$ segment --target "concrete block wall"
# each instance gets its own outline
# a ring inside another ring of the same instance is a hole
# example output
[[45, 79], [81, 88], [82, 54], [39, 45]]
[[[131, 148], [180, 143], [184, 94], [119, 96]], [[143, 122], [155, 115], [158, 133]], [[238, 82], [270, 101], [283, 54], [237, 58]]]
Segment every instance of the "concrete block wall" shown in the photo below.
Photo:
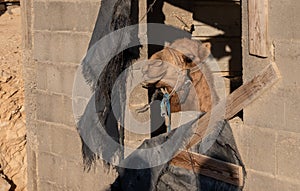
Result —
[[76, 70], [86, 52], [96, 19], [101, 1], [97, 0], [72, 1], [66, 0], [45, 1], [41, 0], [23, 0], [22, 4], [23, 24], [24, 70], [26, 98], [27, 127], [28, 169], [28, 190], [102, 190], [109, 186], [115, 179], [116, 176], [115, 172], [107, 173], [99, 163], [88, 173], [84, 172], [81, 153], [81, 142], [78, 134], [76, 130], [72, 109], [72, 87]]
[[[24, 61], [24, 72], [26, 97], [28, 170], [28, 190], [99, 190], [103, 189], [113, 182], [116, 174], [112, 173], [106, 174], [99, 164], [90, 174], [83, 171], [79, 136], [76, 131], [72, 112], [71, 93], [74, 74], [78, 65], [85, 54], [100, 4], [99, 0], [72, 1], [68, 0], [22, 0], [22, 5]], [[248, 46], [248, 27], [247, 0], [241, 1], [242, 9], [242, 33], [243, 77], [244, 83], [253, 77], [272, 61], [277, 63], [283, 78], [273, 87], [252, 104], [244, 109], [244, 122], [237, 119], [231, 121], [236, 141], [247, 169], [246, 190], [276, 190], [282, 190], [293, 191], [300, 190], [300, 182], [299, 178], [300, 167], [297, 163], [300, 156], [300, 130], [297, 126], [300, 122], [299, 116], [300, 110], [299, 72], [300, 36], [299, 12], [300, 4], [295, 0], [278, 0], [270, 1], [269, 12], [269, 44], [270, 52], [268, 58], [264, 59], [249, 55]], [[229, 36], [234, 48], [240, 37]], [[174, 8], [166, 4], [164, 11], [171, 13]], [[173, 22], [172, 14], [167, 15], [166, 22]], [[188, 12], [181, 13], [186, 16], [192, 21], [192, 15]], [[201, 18], [201, 13], [196, 11], [194, 17]], [[222, 62], [227, 63], [230, 59], [225, 56]], [[195, 8], [189, 6], [191, 13]], [[239, 52], [238, 48], [231, 53]]]
[[269, 26], [268, 41], [269, 53], [268, 58], [260, 58], [255, 56], [249, 55], [248, 44], [248, 22], [247, 5], [248, 1], [242, 1], [242, 33], [243, 55], [243, 78], [244, 82], [252, 78], [271, 62], [275, 62], [279, 68], [282, 78], [279, 82], [265, 93], [257, 100], [249, 106], [244, 109], [244, 125], [234, 127], [235, 136], [243, 159], [247, 169], [248, 175], [246, 181], [246, 190], [253, 191], [259, 190], [270, 191], [282, 190], [289, 191], [293, 191], [300, 190], [300, 181], [299, 177], [300, 167], [298, 163], [300, 155], [300, 120], [299, 116], [300, 110], [300, 90], [299, 86], [300, 78], [298, 73], [300, 70], [300, 23], [298, 23], [300, 3], [296, 0], [288, 0], [286, 1], [277, 0], [273, 1], [269, 1], [269, 19], [268, 28]]
[[[100, 4], [99, 0], [72, 1], [68, 0], [22, 0], [23, 21], [24, 57], [26, 101], [28, 147], [28, 190], [101, 190], [114, 180], [115, 174], [106, 175], [100, 165], [92, 173], [84, 173], [81, 159], [80, 140], [75, 128], [71, 102], [71, 94], [74, 75], [78, 65], [85, 54]], [[232, 3], [214, 1], [214, 3], [207, 1], [192, 5], [180, 0], [182, 6], [165, 2], [161, 10], [165, 16], [165, 23], [182, 29], [183, 24], [180, 20], [176, 19], [175, 15], [191, 24], [195, 24], [197, 30], [193, 34], [195, 39], [207, 40], [215, 36], [222, 35], [222, 31], [215, 28], [209, 23], [199, 23], [198, 20], [209, 17], [199, 13], [198, 9], [210, 10], [217, 6], [217, 10], [221, 10], [223, 6], [227, 6], [227, 11], [235, 10], [233, 14], [235, 18], [230, 18], [231, 22], [225, 24], [239, 30], [237, 22], [239, 15], [239, 0]], [[235, 62], [240, 59], [240, 30], [237, 36], [227, 31], [225, 37], [215, 39], [213, 48], [225, 53], [225, 46], [229, 43], [232, 49], [238, 49], [225, 56], [221, 55], [219, 61], [222, 71], [228, 71], [223, 75], [228, 75], [231, 57], [236, 57]], [[140, 1], [140, 18], [146, 13], [146, 0]], [[237, 66], [236, 70], [240, 73], [241, 67]], [[133, 135], [129, 135], [130, 139], [136, 138]], [[217, 20], [223, 17], [218, 15]], [[228, 93], [230, 87], [228, 82]]]

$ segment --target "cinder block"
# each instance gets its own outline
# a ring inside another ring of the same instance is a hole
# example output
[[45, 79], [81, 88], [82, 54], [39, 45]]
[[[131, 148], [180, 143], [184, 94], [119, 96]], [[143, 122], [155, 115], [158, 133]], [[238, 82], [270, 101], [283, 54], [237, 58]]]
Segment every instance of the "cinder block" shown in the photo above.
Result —
[[38, 148], [39, 152], [46, 152], [53, 153], [56, 155], [63, 157], [68, 160], [77, 161], [82, 161], [81, 145], [81, 141], [80, 140], [79, 135], [75, 129], [69, 129], [62, 125], [46, 124], [48, 123], [42, 122], [37, 122], [37, 132]]
[[290, 0], [285, 2], [283, 7], [282, 1], [272, 1], [269, 6], [269, 34], [272, 39], [299, 39], [300, 37], [300, 24], [298, 19], [300, 15], [299, 11], [300, 7], [300, 4], [295, 1]]
[[94, 0], [96, 2], [94, 2], [90, 0], [90, 2], [85, 2], [81, 1], [77, 4], [77, 8], [78, 12], [74, 14], [78, 15], [77, 19], [76, 17], [77, 21], [76, 31], [85, 31], [92, 32], [96, 23], [96, 21], [100, 5], [100, 1]]
[[[83, 166], [82, 162], [69, 162], [68, 160], [67, 165], [67, 169], [66, 171], [70, 173], [70, 176], [67, 176], [66, 179], [67, 190], [107, 190], [104, 188], [108, 188], [114, 181], [116, 177], [116, 174], [112, 172], [113, 173], [108, 173], [103, 171], [103, 166], [99, 165], [95, 166], [95, 170], [91, 170], [89, 173], [83, 171]], [[97, 180], [101, 180], [102, 181], [97, 181]]]
[[257, 99], [252, 103], [245, 108], [244, 109], [244, 121], [245, 125], [251, 126], [255, 126], [273, 129], [283, 129], [285, 126], [285, 116], [284, 101], [285, 89], [280, 87], [283, 86], [279, 83], [276, 84], [276, 85], [271, 88], [270, 88], [265, 92]]
[[56, 154], [62, 157], [63, 157], [69, 161], [82, 161], [81, 143], [79, 135], [75, 130], [75, 126], [73, 130], [57, 125], [50, 125], [50, 134], [49, 134], [51, 141], [51, 151]]
[[298, 183], [289, 181], [283, 180], [280, 178], [279, 177], [276, 181], [276, 183], [277, 187], [276, 185], [277, 190], [275, 191], [296, 191], [300, 190], [300, 184], [298, 180]]
[[251, 140], [251, 132], [252, 134], [251, 128], [244, 125], [242, 121], [239, 117], [237, 117], [229, 121], [230, 125], [232, 129], [233, 135], [235, 141], [239, 152], [241, 156], [242, 160], [246, 167], [250, 166], [249, 165], [249, 142], [254, 140]]
[[[49, 14], [47, 17], [52, 31], [61, 30], [63, 31], [74, 30], [76, 26], [76, 21], [79, 16], [80, 15], [77, 15], [76, 3], [74, 2], [54, 1], [50, 1], [48, 5], [48, 9], [43, 11], [48, 13]], [[40, 18], [35, 18], [38, 19]]]
[[68, 126], [73, 126], [76, 124], [75, 123], [72, 110], [72, 103], [71, 98], [68, 98], [65, 96], [54, 94], [49, 94], [44, 92], [38, 91], [37, 96], [37, 119], [43, 121], [58, 123], [67, 125]]
[[300, 133], [300, 130], [298, 126], [300, 122], [299, 116], [300, 108], [300, 92], [298, 87], [283, 87], [283, 83], [279, 82], [273, 87], [268, 90], [258, 99], [244, 109], [244, 121], [246, 125], [250, 125], [268, 128], [273, 129], [289, 131]]
[[45, 62], [49, 61], [54, 62], [61, 62], [74, 63], [79, 64], [85, 55], [89, 43], [90, 35], [85, 33], [58, 32], [39, 32], [35, 31], [34, 34], [34, 38], [33, 59], [34, 59], [40, 62]]
[[[67, 170], [69, 173], [70, 171], [72, 175], [66, 177], [66, 181], [67, 189], [70, 190], [82, 190], [82, 185], [84, 177], [85, 176], [89, 176], [89, 174], [84, 172], [83, 171], [84, 167], [83, 167], [82, 163], [76, 162], [72, 162], [68, 161], [67, 164]], [[96, 183], [98, 181], [94, 182]], [[96, 175], [95, 178], [96, 179]]]
[[77, 67], [76, 65], [72, 65], [60, 64], [38, 63], [37, 82], [37, 86], [39, 89], [46, 90], [57, 93], [61, 93], [70, 96], [72, 95], [72, 91], [75, 73], [76, 73]]
[[47, 67], [50, 67], [46, 64], [40, 63], [37, 63], [36, 74], [36, 80], [37, 88], [42, 90], [46, 90], [47, 88], [47, 69], [48, 71]]
[[[40, 181], [39, 182], [45, 181], [54, 183], [59, 187], [61, 187], [65, 185], [65, 180], [67, 175], [68, 176], [70, 172], [66, 172], [66, 161], [62, 158], [49, 153], [42, 152], [38, 154], [38, 158], [37, 173]], [[45, 190], [42, 187], [41, 190]]]
[[[39, 186], [40, 190], [52, 190], [56, 191], [65, 190], [105, 190], [113, 183], [116, 178], [116, 173], [107, 173], [103, 171], [103, 167], [97, 165], [97, 167], [93, 170], [88, 173], [83, 171], [82, 163], [74, 162], [67, 162], [63, 164], [66, 166], [60, 166], [60, 159], [56, 158], [51, 155], [47, 155], [47, 157], [43, 156], [41, 159], [45, 160], [46, 163], [44, 167], [49, 169], [40, 169], [41, 175], [40, 177], [42, 177], [39, 182]], [[58, 174], [52, 174], [56, 172]], [[51, 161], [48, 160], [51, 159]]]
[[[300, 79], [299, 75], [300, 67], [300, 41], [296, 41], [291, 39], [289, 40], [275, 40], [274, 44], [275, 46], [275, 61], [279, 69], [282, 76], [283, 85], [286, 86], [295, 86], [300, 84]], [[300, 27], [298, 32], [300, 33]], [[299, 22], [298, 25], [300, 26]]]
[[43, 1], [35, 1], [33, 4], [34, 19], [33, 24], [33, 29], [42, 30], [49, 30], [51, 29], [51, 25], [50, 22], [52, 18], [51, 17], [48, 10], [49, 9], [49, 5], [47, 2]]
[[36, 123], [36, 133], [37, 137], [38, 149], [39, 152], [51, 152], [51, 147], [52, 143], [51, 136], [51, 131], [50, 127], [47, 123], [38, 121]]
[[[109, 190], [110, 185], [114, 182], [117, 176], [116, 170], [114, 169], [108, 169], [98, 162], [92, 167], [93, 169], [87, 173], [83, 171], [84, 168], [82, 162], [68, 161], [67, 162], [67, 166], [66, 171], [70, 173], [73, 176], [67, 176], [66, 179], [66, 184], [67, 190]], [[99, 180], [101, 181], [96, 181]]]
[[[251, 80], [270, 64], [270, 60], [268, 59], [263, 59], [253, 56], [249, 55], [248, 42], [245, 42], [243, 45], [242, 52], [243, 50], [243, 62], [243, 82], [245, 83]], [[247, 39], [249, 38], [245, 38]], [[246, 41], [248, 40], [244, 40]]]
[[284, 130], [300, 133], [300, 127], [299, 129], [300, 120], [299, 116], [300, 110], [300, 89], [299, 87], [296, 87], [292, 88], [286, 88], [285, 93], [285, 112], [284, 114], [285, 118], [285, 122], [286, 126], [285, 126]]
[[74, 127], [76, 125], [75, 122], [72, 106], [72, 99], [70, 97], [64, 96], [63, 98], [64, 112], [65, 112], [63, 116], [64, 116], [65, 119], [64, 124], [69, 125], [67, 126]]
[[240, 120], [236, 118], [232, 120], [231, 119], [230, 123], [237, 146], [240, 154], [245, 165], [246, 169], [260, 171], [266, 173], [275, 175], [276, 169], [276, 159], [275, 148], [276, 132], [272, 130], [268, 129], [250, 126], [243, 125]]
[[276, 170], [275, 143], [276, 136], [275, 131], [267, 129], [254, 127], [250, 127], [251, 129], [251, 133], [249, 139], [248, 137], [249, 143], [249, 154], [248, 159], [249, 165], [246, 165], [247, 168], [275, 175]]
[[277, 166], [278, 170], [277, 174], [280, 176], [284, 176], [298, 181], [299, 183], [300, 171], [299, 159], [300, 157], [300, 134], [292, 133], [279, 132], [278, 137], [276, 144], [277, 162]]
[[58, 191], [65, 190], [65, 187], [63, 186], [59, 186], [55, 183], [48, 181], [42, 180], [44, 181], [40, 181], [39, 184], [39, 189], [37, 190], [43, 190], [54, 191]]
[[70, 96], [72, 95], [72, 91], [75, 73], [77, 68], [77, 66], [65, 66], [59, 65], [57, 64], [54, 68], [58, 74], [57, 78], [47, 79], [48, 85], [49, 90], [52, 91], [66, 94]]
[[41, 92], [38, 92], [37, 95], [37, 119], [40, 120], [50, 122], [55, 122], [59, 123], [62, 122], [63, 115], [64, 111], [63, 104], [63, 96], [54, 94], [49, 94]]
[[243, 190], [248, 191], [275, 191], [276, 189], [276, 180], [274, 176], [253, 171], [248, 171], [246, 182], [246, 188]]
[[83, 2], [63, 1], [59, 1], [41, 2], [34, 2], [34, 11], [35, 15], [34, 20], [34, 29], [37, 30], [65, 31], [73, 31], [88, 32], [92, 32], [93, 28], [95, 24], [100, 3], [98, 2]]

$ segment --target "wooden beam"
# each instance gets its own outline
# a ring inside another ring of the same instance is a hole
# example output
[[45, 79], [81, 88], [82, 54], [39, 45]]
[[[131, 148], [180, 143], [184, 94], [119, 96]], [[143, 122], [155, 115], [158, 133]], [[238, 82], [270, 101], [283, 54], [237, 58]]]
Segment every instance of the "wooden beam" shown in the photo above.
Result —
[[276, 82], [279, 80], [280, 76], [279, 71], [275, 63], [272, 63], [263, 70], [260, 74], [255, 77], [250, 81], [246, 83], [237, 89], [232, 93], [224, 100], [220, 101], [219, 104], [212, 109], [213, 111], [207, 113], [196, 122], [193, 124], [196, 124], [192, 126], [194, 134], [190, 140], [189, 144], [187, 144], [187, 150], [196, 144], [197, 144], [201, 141], [207, 129], [212, 112], [213, 114], [215, 109], [216, 111], [220, 104], [225, 104], [225, 119], [229, 119], [233, 117], [240, 111], [256, 99], [265, 91], [269, 88]]
[[248, 0], [248, 7], [249, 33], [249, 52], [250, 54], [262, 57], [267, 57], [268, 55], [268, 48], [267, 44], [268, 32], [268, 0]]
[[239, 187], [243, 185], [243, 171], [242, 167], [234, 164], [215, 159], [207, 156], [192, 152], [182, 151], [176, 156], [176, 160], [172, 160], [170, 164], [174, 166], [175, 166], [195, 171], [195, 172], [205, 176], [212, 177], [216, 179]]
[[[250, 81], [246, 83], [236, 90], [225, 99], [227, 100], [220, 101], [218, 105], [212, 109], [215, 110], [221, 104], [226, 104], [225, 109], [225, 115], [224, 119], [230, 119], [245, 107], [256, 99], [276, 82], [279, 80], [280, 76], [279, 71], [275, 63], [272, 63], [263, 70], [260, 74], [255, 77]], [[187, 150], [201, 141], [205, 134], [209, 123], [210, 115], [213, 111], [207, 113], [196, 121], [192, 127], [194, 133], [186, 147]], [[171, 162], [173, 165], [183, 167], [190, 169], [189, 165], [183, 165], [183, 156], [187, 156], [186, 155], [185, 151], [178, 151], [178, 152]], [[224, 175], [219, 173], [220, 174], [207, 173], [205, 172], [207, 176], [218, 179], [219, 180], [221, 175]], [[213, 171], [219, 171], [221, 172], [223, 168], [218, 165], [214, 165], [214, 168], [210, 169]], [[203, 164], [201, 157], [195, 157], [196, 163]], [[228, 180], [228, 176], [221, 177], [228, 182], [233, 180]], [[202, 171], [200, 164], [197, 170]], [[202, 170], [207, 171], [206, 167]]]

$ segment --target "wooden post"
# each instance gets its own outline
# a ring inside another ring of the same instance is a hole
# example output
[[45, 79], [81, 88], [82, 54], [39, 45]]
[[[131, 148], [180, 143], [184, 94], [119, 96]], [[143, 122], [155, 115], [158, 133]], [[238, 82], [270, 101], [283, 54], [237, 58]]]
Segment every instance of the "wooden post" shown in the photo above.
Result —
[[248, 8], [249, 30], [249, 53], [260, 57], [268, 57], [268, 51], [269, 51], [267, 43], [268, 37], [268, 0], [248, 0]]
[[[140, 58], [143, 59], [147, 60], [148, 58], [148, 42], [147, 31], [147, 27], [142, 27], [144, 28], [139, 27], [139, 38], [143, 40], [140, 41], [145, 42], [145, 44], [143, 44], [143, 48], [140, 51]], [[139, 3], [139, 23], [137, 24], [146, 24], [147, 22], [147, 0], [140, 0], [138, 1]]]

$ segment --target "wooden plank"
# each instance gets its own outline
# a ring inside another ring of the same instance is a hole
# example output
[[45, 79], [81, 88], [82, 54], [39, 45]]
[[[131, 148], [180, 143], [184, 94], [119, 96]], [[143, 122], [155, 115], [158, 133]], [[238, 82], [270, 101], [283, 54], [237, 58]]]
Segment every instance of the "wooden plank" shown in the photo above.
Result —
[[234, 164], [215, 159], [207, 156], [192, 152], [182, 151], [181, 151], [179, 155], [176, 156], [176, 159], [173, 159], [170, 164], [174, 166], [175, 166], [195, 171], [195, 172], [205, 176], [212, 177], [216, 179], [236, 186], [242, 186], [243, 184], [243, 171], [242, 167]]
[[[225, 115], [224, 119], [230, 119], [245, 107], [256, 99], [276, 82], [279, 80], [280, 76], [279, 71], [275, 63], [273, 63], [268, 66], [259, 74], [250, 81], [246, 83], [236, 90], [225, 99], [227, 100], [220, 101], [218, 105], [210, 112], [208, 112], [194, 123], [192, 129], [194, 133], [186, 147], [187, 150], [201, 141], [205, 134], [208, 126], [211, 115], [214, 111], [221, 104], [225, 104]], [[181, 167], [185, 167], [182, 165], [180, 165], [182, 160], [182, 156], [185, 156], [187, 154], [182, 151], [178, 151], [174, 158], [172, 160], [172, 164], [177, 165], [178, 163]], [[220, 174], [216, 175], [212, 174], [206, 174], [213, 178], [220, 179]], [[219, 166], [215, 166], [216, 168], [212, 170], [218, 171]], [[199, 162], [198, 160], [197, 163], [201, 163], [201, 158]], [[222, 177], [227, 180], [228, 177]], [[199, 166], [199, 172], [201, 169]]]
[[249, 0], [248, 3], [248, 7], [249, 29], [249, 52], [250, 54], [262, 57], [267, 57], [268, 55], [268, 48], [267, 44], [268, 32], [268, 0]]
[[[265, 91], [269, 88], [276, 82], [277, 82], [280, 77], [279, 71], [275, 63], [273, 63], [268, 66], [258, 75], [251, 80], [240, 87], [228, 96], [227, 96], [226, 100], [220, 101], [219, 103], [213, 110], [225, 102], [225, 119], [229, 119], [231, 118], [261, 95]], [[207, 113], [202, 117], [198, 120], [198, 124], [192, 127], [194, 132], [195, 132], [186, 148], [188, 149], [201, 141], [207, 129], [208, 123], [209, 125], [210, 115], [212, 111]]]

